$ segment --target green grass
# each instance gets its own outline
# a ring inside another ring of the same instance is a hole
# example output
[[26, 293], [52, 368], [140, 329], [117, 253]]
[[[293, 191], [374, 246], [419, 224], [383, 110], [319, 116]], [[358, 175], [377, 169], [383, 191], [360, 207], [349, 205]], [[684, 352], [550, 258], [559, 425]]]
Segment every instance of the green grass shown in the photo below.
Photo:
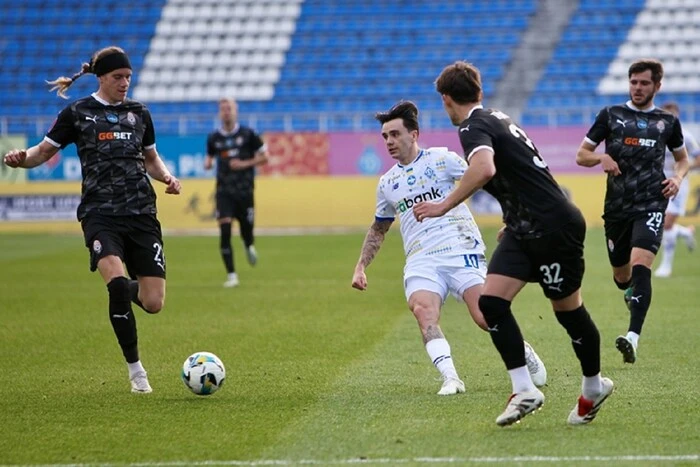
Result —
[[[700, 381], [698, 361], [698, 259], [679, 246], [673, 280], [654, 280], [654, 296], [636, 365], [623, 365], [613, 343], [616, 336], [626, 330], [628, 315], [620, 293], [612, 282], [600, 229], [589, 231], [584, 299], [601, 332], [603, 373], [615, 381], [617, 389], [591, 426], [568, 427], [565, 420], [579, 393], [580, 370], [565, 332], [556, 322], [537, 285], [527, 286], [512, 306], [525, 334], [548, 366], [549, 378], [544, 409], [514, 427], [500, 428], [493, 423], [506, 401], [511, 384], [489, 337], [472, 324], [464, 307], [450, 298], [440, 322], [452, 346], [455, 362], [467, 385], [467, 395], [444, 397], [435, 396], [440, 384], [423, 347], [415, 321], [405, 305], [402, 286], [403, 257], [399, 236], [392, 233], [368, 273], [369, 290], [360, 294], [349, 285], [363, 235], [260, 237], [256, 243], [261, 259], [256, 269], [245, 264], [238, 239], [235, 243], [241, 287], [223, 290], [224, 273], [216, 237], [167, 237], [168, 287], [165, 310], [154, 317], [137, 312], [141, 355], [155, 393], [135, 396], [129, 392], [126, 369], [107, 318], [107, 294], [99, 276], [88, 272], [88, 253], [78, 236], [0, 235], [0, 464], [157, 464], [206, 462], [234, 465], [292, 465], [305, 460], [316, 465], [345, 464], [362, 460], [369, 465], [487, 464], [568, 465], [614, 464], [639, 454], [647, 464], [688, 464], [700, 461]], [[180, 365], [190, 353], [202, 350], [217, 353], [227, 366], [227, 382], [221, 391], [210, 397], [194, 397], [179, 380]], [[496, 231], [487, 229], [484, 237], [493, 239]]]

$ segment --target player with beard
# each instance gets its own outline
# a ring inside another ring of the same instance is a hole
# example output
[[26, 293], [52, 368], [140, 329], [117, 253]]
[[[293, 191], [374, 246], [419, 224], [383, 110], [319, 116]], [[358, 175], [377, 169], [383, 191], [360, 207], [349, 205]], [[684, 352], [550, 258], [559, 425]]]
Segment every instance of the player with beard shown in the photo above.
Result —
[[[576, 158], [578, 165], [592, 167], [600, 164], [607, 177], [607, 185], [603, 215], [608, 254], [613, 273], [613, 280], [619, 289], [624, 290], [630, 314], [627, 334], [618, 336], [615, 343], [625, 363], [635, 363], [640, 335], [652, 298], [651, 268], [662, 241], [665, 212], [670, 198], [677, 196], [689, 168], [689, 163], [680, 122], [676, 115], [654, 106], [654, 98], [660, 89], [663, 76], [663, 66], [658, 60], [644, 59], [633, 62], [628, 69], [629, 100], [624, 104], [602, 108], [580, 146]], [[664, 175], [665, 148], [672, 152], [675, 163], [671, 176]], [[593, 152], [605, 140], [605, 153]]]

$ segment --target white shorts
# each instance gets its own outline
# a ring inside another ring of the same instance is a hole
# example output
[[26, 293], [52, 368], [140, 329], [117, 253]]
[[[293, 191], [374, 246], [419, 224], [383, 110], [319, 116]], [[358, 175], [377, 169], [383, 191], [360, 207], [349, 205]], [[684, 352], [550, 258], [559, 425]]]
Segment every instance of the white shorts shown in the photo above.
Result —
[[466, 255], [446, 257], [424, 258], [408, 263], [404, 270], [404, 282], [405, 294], [407, 301], [414, 292], [421, 290], [433, 292], [439, 295], [444, 303], [449, 292], [459, 301], [463, 301], [463, 295], [466, 290], [474, 286], [484, 284], [487, 268], [486, 258], [483, 253], [476, 253]]
[[689, 194], [690, 188], [690, 183], [687, 177], [685, 177], [680, 185], [678, 194], [674, 198], [669, 201], [666, 211], [667, 214], [673, 214], [677, 216], [681, 216], [685, 215], [687, 202]]

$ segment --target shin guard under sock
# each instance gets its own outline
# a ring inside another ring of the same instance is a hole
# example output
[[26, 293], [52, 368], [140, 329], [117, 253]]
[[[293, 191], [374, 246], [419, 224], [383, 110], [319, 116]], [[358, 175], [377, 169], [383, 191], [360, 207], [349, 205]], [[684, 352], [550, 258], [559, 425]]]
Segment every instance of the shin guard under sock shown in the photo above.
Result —
[[109, 315], [112, 326], [127, 363], [133, 363], [139, 360], [137, 338], [136, 320], [131, 308], [131, 297], [129, 287], [129, 280], [125, 277], [116, 277], [107, 284], [109, 295]]

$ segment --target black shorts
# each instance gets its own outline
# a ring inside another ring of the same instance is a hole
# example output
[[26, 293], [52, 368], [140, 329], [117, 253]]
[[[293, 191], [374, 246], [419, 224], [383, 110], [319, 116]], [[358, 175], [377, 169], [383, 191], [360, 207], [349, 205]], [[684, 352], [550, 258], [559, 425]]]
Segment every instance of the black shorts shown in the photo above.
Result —
[[166, 277], [166, 268], [162, 237], [161, 226], [155, 215], [146, 214], [134, 216], [106, 216], [94, 214], [84, 218], [81, 223], [84, 234], [85, 244], [90, 251], [90, 270], [95, 272], [99, 260], [105, 256], [116, 255], [125, 263], [129, 274], [133, 278], [143, 276]]
[[237, 219], [239, 223], [254, 224], [254, 199], [252, 195], [248, 196], [235, 196], [223, 193], [217, 193], [216, 198], [216, 219], [227, 218], [232, 218]]
[[607, 248], [610, 264], [614, 267], [622, 267], [630, 262], [631, 249], [635, 247], [647, 250], [657, 255], [662, 241], [665, 213], [660, 211], [643, 213], [623, 220], [605, 220], [604, 225]]
[[575, 218], [559, 230], [546, 234], [538, 238], [520, 239], [507, 231], [495, 250], [488, 267], [488, 274], [496, 274], [514, 278], [527, 282], [538, 282], [542, 288], [545, 296], [553, 301], [567, 297], [580, 288], [585, 270], [584, 245], [586, 230], [585, 220], [579, 212]]

